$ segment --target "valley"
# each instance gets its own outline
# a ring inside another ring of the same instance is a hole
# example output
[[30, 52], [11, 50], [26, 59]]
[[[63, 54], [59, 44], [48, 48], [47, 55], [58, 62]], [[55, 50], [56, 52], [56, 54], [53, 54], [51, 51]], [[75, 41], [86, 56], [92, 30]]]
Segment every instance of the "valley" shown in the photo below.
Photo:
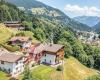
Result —
[[[58, 9], [49, 6], [44, 4], [44, 3], [34, 0], [29, 0], [31, 1], [25, 0], [1, 0], [0, 3], [0, 80], [97, 80], [95, 79], [100, 80], [100, 35], [99, 30], [97, 27], [98, 31], [97, 33], [95, 26], [91, 28], [91, 25], [95, 25], [99, 27], [97, 23], [100, 21], [97, 17], [92, 21], [97, 21], [90, 25], [91, 24], [85, 24], [71, 18], [64, 13]], [[92, 23], [89, 19], [90, 23]]]

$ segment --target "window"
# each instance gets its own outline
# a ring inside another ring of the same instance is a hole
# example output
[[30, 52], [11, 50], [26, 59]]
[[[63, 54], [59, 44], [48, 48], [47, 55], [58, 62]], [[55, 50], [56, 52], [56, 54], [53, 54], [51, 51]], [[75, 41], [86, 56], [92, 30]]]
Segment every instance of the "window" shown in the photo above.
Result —
[[50, 62], [51, 64], [51, 59]]
[[46, 63], [46, 58], [45, 61]]
[[4, 64], [4, 61], [1, 61], [1, 64]]
[[18, 67], [15, 69], [18, 70]]
[[56, 59], [58, 56], [60, 55], [56, 55]]
[[8, 70], [9, 74], [11, 71], [9, 68]]
[[16, 62], [16, 66], [18, 63], [19, 62]]

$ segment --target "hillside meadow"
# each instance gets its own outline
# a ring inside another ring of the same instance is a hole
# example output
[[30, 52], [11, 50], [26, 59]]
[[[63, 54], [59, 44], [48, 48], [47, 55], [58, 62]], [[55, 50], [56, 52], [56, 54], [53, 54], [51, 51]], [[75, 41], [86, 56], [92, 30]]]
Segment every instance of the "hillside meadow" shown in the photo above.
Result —
[[27, 36], [32, 38], [34, 43], [36, 41], [37, 41], [33, 36], [34, 34], [32, 32], [28, 31], [20, 31], [15, 29], [9, 28], [7, 28], [4, 24], [0, 23], [0, 44], [7, 42], [11, 37], [16, 36]]
[[12, 37], [16, 32], [16, 31], [5, 27], [4, 24], [0, 24], [0, 44], [3, 43], [5, 43], [10, 37], [11, 39], [11, 35]]
[[[62, 71], [57, 71], [56, 69], [49, 66], [44, 65], [40, 65], [32, 70], [32, 74], [35, 79], [38, 80], [83, 80], [90, 76], [95, 75], [99, 74], [98, 73], [96, 70], [88, 68], [81, 64], [78, 60], [73, 57], [71, 57], [69, 58], [64, 60], [64, 64], [63, 65], [64, 69], [63, 73]], [[22, 80], [22, 75], [20, 79], [21, 80]]]

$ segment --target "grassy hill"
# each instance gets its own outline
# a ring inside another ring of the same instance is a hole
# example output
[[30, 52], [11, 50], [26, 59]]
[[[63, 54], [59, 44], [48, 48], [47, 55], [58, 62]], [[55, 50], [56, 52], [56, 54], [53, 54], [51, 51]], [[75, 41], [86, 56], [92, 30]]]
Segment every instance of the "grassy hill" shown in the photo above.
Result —
[[97, 71], [86, 67], [79, 62], [79, 61], [72, 57], [71, 57], [67, 59], [65, 59], [64, 66], [64, 72], [60, 72], [53, 68], [48, 66], [42, 65], [38, 66], [37, 68], [33, 69], [32, 73], [33, 75], [36, 79], [37, 80], [83, 80], [88, 77], [94, 75], [98, 74]]
[[64, 74], [65, 80], [83, 80], [88, 77], [94, 75], [98, 74], [97, 73], [96, 70], [91, 69], [86, 67], [79, 62], [79, 61], [72, 57], [71, 57], [65, 61], [64, 68]]
[[14, 29], [5, 27], [5, 25], [1, 23], [0, 24], [0, 44], [3, 43], [4, 43], [9, 40], [12, 36], [18, 35], [19, 36], [24, 36], [22, 35], [30, 37], [34, 40], [32, 41], [37, 41], [33, 36], [34, 34], [30, 31], [21, 31]]
[[3, 24], [0, 24], [0, 44], [3, 43], [5, 43], [10, 37], [16, 33], [17, 32], [13, 30], [5, 27]]

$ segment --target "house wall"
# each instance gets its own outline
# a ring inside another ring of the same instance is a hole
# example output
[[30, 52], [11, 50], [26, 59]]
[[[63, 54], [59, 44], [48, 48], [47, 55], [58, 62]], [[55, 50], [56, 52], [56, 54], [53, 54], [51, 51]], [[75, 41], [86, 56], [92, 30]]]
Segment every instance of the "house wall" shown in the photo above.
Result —
[[18, 75], [24, 71], [24, 62], [23, 64], [24, 60], [25, 59], [22, 59], [18, 61], [16, 65], [16, 63], [13, 63], [13, 69], [12, 76], [14, 76]]
[[0, 63], [0, 68], [3, 70], [7, 69], [6, 70], [7, 72], [10, 68], [11, 73], [13, 70], [13, 63], [4, 62], [4, 64], [1, 64], [1, 60]]
[[4, 65], [3, 63], [2, 65], [0, 60], [0, 67], [3, 71], [4, 69], [8, 72], [9, 72], [9, 68], [11, 72], [9, 73], [13, 76], [16, 76], [23, 72], [24, 70], [24, 66], [23, 59], [20, 60], [16, 63], [18, 64], [14, 63], [4, 62]]
[[56, 64], [55, 59], [56, 61], [56, 55], [46, 54], [46, 57], [45, 55], [41, 58], [40, 62], [43, 63], [44, 62], [45, 63], [52, 64], [52, 65]]
[[33, 55], [34, 62], [35, 61], [39, 63], [41, 62], [41, 58], [44, 57], [44, 53], [42, 51], [41, 53]]

